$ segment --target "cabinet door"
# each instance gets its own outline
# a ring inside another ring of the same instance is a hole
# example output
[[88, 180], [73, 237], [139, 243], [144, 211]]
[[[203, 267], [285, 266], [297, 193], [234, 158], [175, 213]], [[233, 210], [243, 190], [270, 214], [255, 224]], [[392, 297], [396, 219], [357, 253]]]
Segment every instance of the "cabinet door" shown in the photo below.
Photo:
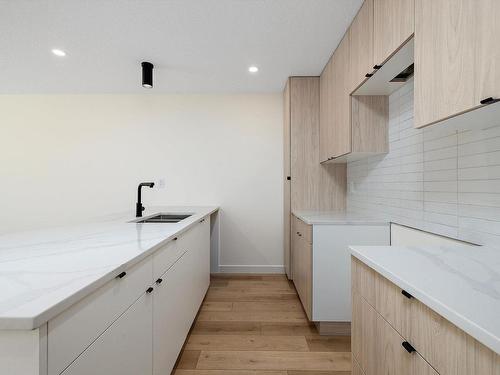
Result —
[[334, 63], [334, 67], [333, 80], [334, 84], [333, 107], [333, 142], [331, 146], [330, 156], [335, 158], [347, 154], [351, 152], [351, 113], [349, 89], [350, 84], [349, 65], [349, 36], [347, 32], [333, 55]]
[[332, 56], [320, 76], [320, 115], [319, 148], [319, 158], [320, 162], [327, 161], [331, 156], [331, 148], [335, 137], [333, 124], [334, 110], [334, 60]]
[[306, 210], [318, 208], [318, 193], [319, 189], [318, 182], [318, 158], [317, 151], [319, 135], [319, 79], [316, 77], [291, 77], [290, 82], [291, 108], [291, 174], [292, 178], [291, 191], [291, 211], [299, 209]]
[[[374, 58], [375, 64], [381, 65], [411, 37], [414, 32], [415, 27], [414, 6], [414, 0], [374, 0]], [[439, 2], [442, 0], [423, 0], [431, 2]], [[455, 0], [446, 0], [452, 2]]]
[[62, 375], [107, 375], [111, 374], [130, 375], [148, 375], [152, 373], [152, 296], [145, 293], [122, 315], [64, 371]]
[[194, 280], [192, 267], [195, 263], [195, 253], [188, 250], [162, 277], [162, 283], [156, 286], [154, 293], [153, 322], [153, 374], [158, 375], [170, 374], [179, 353], [182, 347], [195, 315], [194, 305], [198, 302], [194, 300], [193, 285]]
[[496, 0], [483, 0], [474, 2], [477, 15], [476, 22], [478, 33], [476, 40], [475, 68], [476, 72], [476, 91], [475, 104], [479, 103], [483, 99], [491, 97], [496, 98], [500, 98], [500, 44], [498, 40], [500, 33], [500, 1]]
[[377, 314], [373, 307], [365, 301], [363, 297], [356, 291], [352, 292], [352, 322], [351, 326], [352, 344], [352, 354], [365, 374], [370, 375], [375, 374], [377, 360], [376, 355], [377, 342], [376, 341], [376, 328]]
[[350, 82], [349, 93], [353, 92], [366, 78], [365, 75], [373, 71], [374, 62], [373, 55], [373, 0], [365, 0], [358, 13], [351, 24], [349, 32], [350, 42], [350, 62], [349, 66]]
[[289, 279], [292, 279], [291, 260], [291, 180], [287, 179], [291, 177], [290, 156], [290, 95], [290, 80], [287, 81], [283, 95], [283, 107], [284, 111], [283, 116], [283, 132], [284, 136], [283, 140], [284, 162], [284, 182], [283, 186], [284, 190], [283, 195], [284, 200], [283, 209], [284, 231], [284, 250], [285, 272]]
[[477, 37], [475, 17], [477, 7], [482, 5], [482, 1], [470, 0], [415, 0], [415, 54], [414, 107], [415, 127], [421, 127], [458, 114], [471, 109], [479, 104], [475, 100], [474, 54]]
[[294, 282], [301, 301], [305, 311], [309, 319], [312, 320], [312, 245], [305, 240], [304, 240], [302, 233], [297, 241], [296, 260], [296, 267], [297, 273], [294, 277]]

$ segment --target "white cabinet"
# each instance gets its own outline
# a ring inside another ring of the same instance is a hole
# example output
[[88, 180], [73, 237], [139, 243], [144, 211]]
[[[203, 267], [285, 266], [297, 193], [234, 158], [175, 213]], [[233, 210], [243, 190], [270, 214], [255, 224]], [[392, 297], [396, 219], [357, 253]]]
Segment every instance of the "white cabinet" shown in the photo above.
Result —
[[152, 374], [152, 294], [145, 293], [127, 310], [84, 352], [61, 374], [65, 375], [143, 375]]
[[154, 294], [153, 321], [153, 375], [160, 375], [170, 374], [206, 292], [209, 286], [210, 268], [210, 225], [208, 220], [202, 220], [199, 224], [183, 234], [184, 238], [180, 238], [178, 245], [186, 250], [180, 259], [163, 275], [157, 280]]
[[150, 256], [121, 274], [90, 295], [86, 297], [49, 321], [48, 326], [48, 375], [58, 375], [131, 305], [152, 284], [152, 262]]
[[367, 246], [390, 245], [390, 227], [387, 223], [378, 225], [313, 225], [313, 284], [312, 311], [313, 321], [328, 322], [351, 322], [351, 262], [349, 249], [351, 245]]

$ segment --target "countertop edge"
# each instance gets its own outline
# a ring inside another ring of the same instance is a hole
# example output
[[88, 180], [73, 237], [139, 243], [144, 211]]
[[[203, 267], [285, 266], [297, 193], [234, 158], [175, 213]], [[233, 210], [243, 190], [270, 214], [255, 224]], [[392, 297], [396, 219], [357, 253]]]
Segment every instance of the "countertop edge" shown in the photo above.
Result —
[[419, 301], [444, 318], [493, 351], [500, 355], [500, 339], [494, 335], [462, 315], [452, 310], [439, 301], [429, 296], [422, 291], [409, 284], [390, 271], [373, 261], [356, 250], [356, 246], [350, 246], [349, 248], [352, 255], [402, 289], [408, 292]]
[[308, 215], [296, 211], [292, 211], [292, 215], [293, 215], [305, 223], [309, 225], [355, 225], [366, 226], [370, 225], [381, 226], [386, 226], [390, 225], [390, 221], [374, 218], [352, 219], [343, 219], [339, 218], [335, 219], [313, 219], [307, 218]]
[[178, 230], [155, 245], [133, 258], [110, 271], [105, 275], [79, 290], [65, 299], [57, 303], [35, 316], [25, 317], [0, 317], [0, 330], [10, 331], [21, 330], [33, 330], [41, 327], [53, 318], [89, 295], [115, 278], [116, 275], [135, 265], [155, 252], [175, 237], [186, 231], [193, 226], [200, 220], [205, 218], [220, 210], [219, 206], [203, 206], [208, 210], [198, 215], [200, 215], [196, 220], [191, 222]]

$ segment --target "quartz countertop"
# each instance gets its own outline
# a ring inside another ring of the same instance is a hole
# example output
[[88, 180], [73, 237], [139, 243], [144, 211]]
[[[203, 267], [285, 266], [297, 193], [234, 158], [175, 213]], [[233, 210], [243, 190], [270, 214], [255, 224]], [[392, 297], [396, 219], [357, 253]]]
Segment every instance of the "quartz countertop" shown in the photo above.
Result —
[[148, 256], [172, 238], [183, 232], [203, 218], [218, 210], [218, 207], [155, 207], [147, 208], [144, 218], [161, 212], [176, 213], [190, 213], [192, 216], [177, 223], [135, 223], [129, 221], [136, 220], [133, 212], [108, 216], [91, 223], [9, 234], [0, 236], [0, 329], [35, 329], [114, 278], [118, 274]]
[[390, 225], [389, 221], [359, 213], [347, 211], [315, 211], [299, 210], [291, 212], [299, 219], [310, 225], [352, 225]]
[[500, 248], [459, 245], [435, 247], [423, 246], [351, 246], [351, 254], [404, 290], [412, 294], [415, 298], [500, 355]]

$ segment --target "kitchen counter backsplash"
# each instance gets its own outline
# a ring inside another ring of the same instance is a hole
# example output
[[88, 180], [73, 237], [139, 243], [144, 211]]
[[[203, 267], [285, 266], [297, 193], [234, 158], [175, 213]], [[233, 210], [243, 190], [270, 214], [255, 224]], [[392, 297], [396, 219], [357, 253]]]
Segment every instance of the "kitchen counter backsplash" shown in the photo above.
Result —
[[423, 129], [414, 129], [413, 124], [413, 79], [389, 97], [389, 153], [351, 162], [347, 165], [348, 184], [347, 209], [384, 218], [393, 222], [477, 244], [500, 244], [500, 118], [498, 126], [477, 130], [472, 123], [469, 129], [458, 129], [437, 124]]

